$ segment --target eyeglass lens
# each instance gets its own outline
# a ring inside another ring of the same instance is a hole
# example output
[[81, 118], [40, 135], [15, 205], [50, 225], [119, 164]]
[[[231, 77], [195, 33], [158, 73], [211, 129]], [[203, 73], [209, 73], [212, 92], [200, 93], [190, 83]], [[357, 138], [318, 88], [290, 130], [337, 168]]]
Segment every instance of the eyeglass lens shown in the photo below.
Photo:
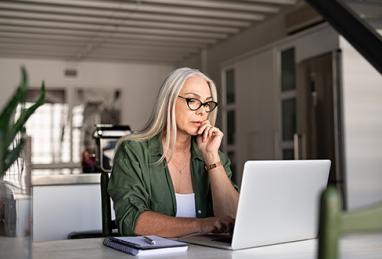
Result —
[[211, 101], [205, 102], [207, 103], [202, 103], [200, 100], [192, 98], [187, 98], [186, 100], [188, 105], [191, 110], [195, 110], [199, 109], [202, 105], [204, 106], [207, 112], [209, 112], [215, 109], [217, 105], [215, 102]]

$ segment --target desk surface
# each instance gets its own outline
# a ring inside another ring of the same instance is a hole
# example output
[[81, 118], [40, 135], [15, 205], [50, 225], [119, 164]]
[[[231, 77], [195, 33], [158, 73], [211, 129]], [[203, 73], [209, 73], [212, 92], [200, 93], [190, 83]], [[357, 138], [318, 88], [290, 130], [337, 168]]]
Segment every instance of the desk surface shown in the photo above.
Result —
[[[280, 258], [299, 259], [312, 259], [316, 258], [317, 240], [306, 240], [308, 241], [293, 242], [284, 244], [232, 251], [206, 247], [191, 245], [186, 253], [174, 254], [167, 254], [159, 256], [150, 256], [150, 258], [203, 258], [236, 259], [240, 258], [263, 259], [269, 258], [276, 259]], [[95, 239], [84, 239], [55, 241], [37, 242], [33, 242], [33, 258], [44, 259], [52, 258], [59, 259], [82, 259], [86, 258], [97, 259], [101, 259], [111, 258], [116, 259], [121, 258], [137, 258], [101, 245], [103, 239], [97, 238]], [[341, 240], [341, 258], [346, 259], [382, 259], [382, 234], [376, 234], [374, 235], [367, 235], [346, 237]]]

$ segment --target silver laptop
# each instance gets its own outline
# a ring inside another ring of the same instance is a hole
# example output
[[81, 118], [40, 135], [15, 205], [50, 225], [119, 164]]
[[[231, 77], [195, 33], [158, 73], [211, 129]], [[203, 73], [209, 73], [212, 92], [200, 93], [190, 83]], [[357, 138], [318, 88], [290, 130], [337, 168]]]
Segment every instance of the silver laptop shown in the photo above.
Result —
[[331, 160], [284, 160], [280, 161], [269, 160], [267, 161], [247, 161], [244, 166], [240, 195], [233, 234], [231, 238], [223, 235], [197, 235], [181, 238], [182, 241], [196, 244], [233, 250], [295, 241], [316, 238], [318, 230], [319, 196], [327, 184]]

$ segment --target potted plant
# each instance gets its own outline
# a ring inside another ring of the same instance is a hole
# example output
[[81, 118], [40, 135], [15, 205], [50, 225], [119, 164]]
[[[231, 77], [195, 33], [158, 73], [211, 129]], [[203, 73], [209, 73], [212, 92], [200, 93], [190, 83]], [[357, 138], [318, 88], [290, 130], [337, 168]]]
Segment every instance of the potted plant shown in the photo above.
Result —
[[[33, 105], [27, 109], [24, 109], [17, 120], [13, 123], [13, 119], [18, 104], [22, 104], [25, 100], [27, 94], [28, 80], [26, 69], [22, 66], [21, 70], [22, 78], [20, 84], [13, 95], [0, 113], [0, 178], [2, 178], [10, 167], [18, 158], [25, 144], [25, 123], [38, 107], [44, 103], [45, 95], [45, 90], [44, 81], [42, 84], [39, 96]], [[11, 144], [15, 144], [14, 148]], [[17, 143], [13, 142], [17, 141]]]
[[[27, 238], [23, 240], [24, 236], [16, 238], [16, 215], [15, 201], [13, 191], [9, 186], [8, 182], [3, 179], [9, 169], [21, 155], [26, 141], [26, 135], [25, 124], [29, 118], [39, 106], [43, 105], [45, 98], [45, 87], [43, 81], [39, 95], [33, 105], [28, 108], [22, 108], [16, 119], [16, 110], [18, 105], [25, 103], [25, 99], [27, 95], [28, 85], [28, 78], [26, 70], [23, 66], [21, 69], [21, 81], [14, 94], [13, 94], [0, 112], [0, 242], [2, 247], [7, 247], [4, 252], [6, 257], [15, 258], [27, 258], [31, 256], [30, 251], [30, 234], [27, 233]], [[16, 173], [21, 181], [22, 169], [18, 168]], [[25, 242], [29, 242], [29, 246], [25, 247]], [[30, 214], [27, 220], [30, 221]]]

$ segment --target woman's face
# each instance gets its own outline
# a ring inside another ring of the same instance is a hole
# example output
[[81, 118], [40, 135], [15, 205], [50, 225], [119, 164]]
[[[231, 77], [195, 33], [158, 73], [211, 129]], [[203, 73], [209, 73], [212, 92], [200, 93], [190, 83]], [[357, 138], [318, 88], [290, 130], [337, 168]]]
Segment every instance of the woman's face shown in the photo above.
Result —
[[195, 136], [202, 122], [208, 119], [208, 113], [203, 105], [198, 109], [193, 111], [188, 107], [186, 99], [182, 98], [192, 98], [197, 99], [204, 103], [208, 101], [212, 101], [212, 97], [209, 85], [205, 80], [198, 76], [192, 76], [187, 79], [184, 84], [179, 94], [182, 97], [177, 97], [175, 110], [178, 133], [181, 133]]

